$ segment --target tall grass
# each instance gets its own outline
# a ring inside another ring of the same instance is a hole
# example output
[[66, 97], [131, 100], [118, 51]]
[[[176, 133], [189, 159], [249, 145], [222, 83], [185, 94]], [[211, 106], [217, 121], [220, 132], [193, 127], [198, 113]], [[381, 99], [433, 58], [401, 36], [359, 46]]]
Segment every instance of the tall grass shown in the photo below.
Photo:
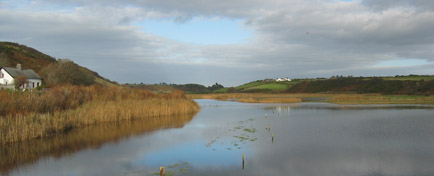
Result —
[[427, 96], [415, 95], [411, 96], [405, 95], [392, 95], [370, 94], [335, 94], [313, 93], [305, 93], [283, 94], [249, 93], [228, 93], [224, 94], [190, 94], [186, 96], [196, 99], [206, 99], [229, 100], [235, 100], [239, 102], [250, 103], [294, 103], [306, 101], [318, 101], [316, 100], [311, 100], [316, 98], [323, 99], [319, 101], [325, 102], [341, 104], [434, 104], [434, 96]]
[[344, 104], [434, 104], [434, 96], [418, 96], [396, 95], [390, 95], [370, 94], [341, 94], [330, 97], [328, 101], [333, 103]]
[[184, 114], [197, 112], [199, 107], [195, 102], [189, 99], [180, 91], [176, 91], [170, 94], [157, 94], [144, 90], [116, 87], [88, 86], [90, 87], [78, 86], [63, 86], [53, 88], [49, 91], [45, 92], [10, 92], [0, 91], [0, 97], [2, 101], [0, 108], [0, 131], [1, 143], [15, 142], [44, 137], [48, 136], [54, 133], [58, 133], [67, 131], [73, 128], [105, 122], [174, 115]]

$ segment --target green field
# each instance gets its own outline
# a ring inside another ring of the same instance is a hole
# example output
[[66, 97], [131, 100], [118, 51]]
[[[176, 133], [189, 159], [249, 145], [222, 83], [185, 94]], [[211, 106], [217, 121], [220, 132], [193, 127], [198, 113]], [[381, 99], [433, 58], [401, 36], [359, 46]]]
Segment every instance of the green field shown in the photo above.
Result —
[[222, 88], [220, 89], [216, 90], [212, 93], [227, 93], [228, 92], [228, 88]]
[[277, 92], [281, 92], [286, 90], [293, 85], [303, 81], [307, 81], [304, 79], [299, 79], [301, 80], [285, 81], [279, 82], [271, 81], [273, 82], [258, 81], [250, 82], [236, 87], [230, 88], [223, 88], [215, 91], [212, 93], [228, 93], [229, 89], [235, 89], [237, 93], [238, 92], [256, 92], [254, 91], [262, 92], [266, 91]]
[[245, 84], [242, 85], [234, 88], [237, 90], [242, 90], [247, 89], [258, 86], [266, 84], [266, 83], [261, 81], [257, 81], [256, 82], [252, 82]]
[[244, 90], [262, 90], [266, 89], [271, 90], [285, 90], [289, 87], [288, 86], [287, 84], [277, 83], [266, 83], [268, 84], [257, 85], [259, 86], [250, 87]]
[[423, 80], [426, 81], [434, 80], [434, 76], [404, 76], [400, 77], [380, 77], [384, 80], [391, 80], [408, 81], [419, 81]]

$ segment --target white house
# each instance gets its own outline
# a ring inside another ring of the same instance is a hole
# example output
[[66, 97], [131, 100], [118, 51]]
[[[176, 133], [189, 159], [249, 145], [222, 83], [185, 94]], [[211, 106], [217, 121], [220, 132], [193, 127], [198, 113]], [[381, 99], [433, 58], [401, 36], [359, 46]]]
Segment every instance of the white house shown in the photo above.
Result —
[[279, 82], [284, 81], [291, 81], [291, 79], [290, 79], [286, 77], [287, 78], [277, 78], [275, 81]]
[[20, 85], [19, 88], [22, 89], [32, 89], [42, 85], [42, 80], [40, 76], [35, 72], [31, 69], [27, 69], [23, 70], [21, 67], [21, 64], [17, 64], [17, 68], [7, 67], [0, 67], [0, 87], [13, 88], [15, 87], [14, 80], [16, 78], [19, 76], [23, 76], [27, 79], [25, 83]]

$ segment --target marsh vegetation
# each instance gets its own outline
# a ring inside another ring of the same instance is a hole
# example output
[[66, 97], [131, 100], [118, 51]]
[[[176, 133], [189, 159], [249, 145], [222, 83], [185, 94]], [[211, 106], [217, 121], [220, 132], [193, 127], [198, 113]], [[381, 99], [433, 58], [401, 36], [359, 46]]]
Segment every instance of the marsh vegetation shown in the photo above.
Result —
[[118, 87], [106, 87], [94, 85], [95, 86], [64, 86], [54, 87], [47, 91], [36, 91], [30, 92], [8, 91], [4, 90], [0, 91], [0, 97], [2, 101], [0, 105], [0, 129], [1, 143], [15, 142], [44, 137], [58, 133], [67, 132], [73, 128], [108, 122], [147, 118], [157, 118], [163, 116], [176, 115], [194, 113], [198, 111], [199, 107], [193, 100], [189, 99], [179, 90], [169, 94], [155, 94], [149, 91]]

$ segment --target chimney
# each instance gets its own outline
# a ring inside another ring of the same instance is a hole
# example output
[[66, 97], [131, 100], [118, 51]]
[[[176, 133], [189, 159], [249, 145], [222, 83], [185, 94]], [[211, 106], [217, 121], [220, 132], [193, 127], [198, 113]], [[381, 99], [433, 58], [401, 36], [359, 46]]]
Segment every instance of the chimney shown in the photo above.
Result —
[[17, 64], [17, 66], [16, 66], [18, 70], [22, 70], [21, 64]]

